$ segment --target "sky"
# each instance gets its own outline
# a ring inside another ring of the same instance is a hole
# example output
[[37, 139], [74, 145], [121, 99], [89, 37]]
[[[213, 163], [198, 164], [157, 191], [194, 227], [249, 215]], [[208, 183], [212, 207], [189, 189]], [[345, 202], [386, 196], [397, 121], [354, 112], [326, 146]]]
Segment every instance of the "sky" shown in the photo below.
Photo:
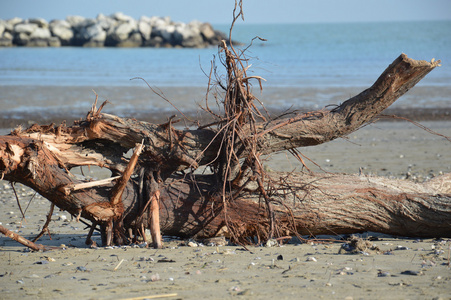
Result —
[[[245, 24], [280, 23], [308, 23], [343, 22], [413, 21], [428, 20], [451, 20], [451, 0], [445, 0], [307, 0], [243, 0]], [[53, 19], [64, 19], [69, 15], [79, 15], [85, 17], [94, 18], [100, 13], [107, 15], [117, 12], [122, 12], [137, 19], [141, 16], [169, 16], [173, 21], [188, 22], [195, 20], [217, 24], [230, 24], [235, 0], [0, 0], [0, 19], [9, 19], [15, 17], [19, 17], [24, 19], [40, 17], [49, 21]]]

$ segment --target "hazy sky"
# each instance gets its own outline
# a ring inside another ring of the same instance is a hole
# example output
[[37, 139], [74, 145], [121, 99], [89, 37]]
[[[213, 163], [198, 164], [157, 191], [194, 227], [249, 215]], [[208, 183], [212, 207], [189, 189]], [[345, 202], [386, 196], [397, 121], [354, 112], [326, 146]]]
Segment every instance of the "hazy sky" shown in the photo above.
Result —
[[[245, 24], [258, 23], [295, 23], [385, 21], [434, 20], [451, 20], [451, 0], [445, 0], [243, 0], [244, 8]], [[63, 19], [68, 15], [78, 15], [94, 18], [99, 12], [107, 15], [119, 11], [138, 19], [141, 15], [152, 16], [169, 16], [175, 21], [189, 22], [194, 19], [215, 24], [230, 24], [235, 0], [230, 0], [0, 0], [0, 19], [7, 19], [15, 17], [27, 18], [34, 17], [41, 17], [47, 20], [58, 19]]]

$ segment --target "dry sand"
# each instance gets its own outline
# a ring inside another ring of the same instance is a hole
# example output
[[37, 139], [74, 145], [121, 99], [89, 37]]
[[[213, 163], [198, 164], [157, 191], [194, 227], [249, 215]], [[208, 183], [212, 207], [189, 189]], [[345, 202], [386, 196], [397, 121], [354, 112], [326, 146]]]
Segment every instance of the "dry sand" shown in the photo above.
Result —
[[[279, 247], [249, 247], [249, 252], [238, 246], [189, 247], [180, 241], [166, 237], [165, 248], [160, 250], [128, 247], [91, 249], [83, 244], [87, 230], [64, 212], [56, 211], [50, 224], [51, 240], [47, 234], [38, 241], [47, 246], [66, 246], [45, 252], [30, 252], [21, 245], [0, 235], [0, 299], [114, 299], [175, 294], [168, 299], [228, 299], [236, 297], [243, 299], [319, 299], [451, 299], [451, 270], [449, 266], [450, 241], [394, 237], [377, 235], [379, 239], [371, 242], [378, 247], [378, 251], [366, 250], [355, 254], [339, 253], [342, 243], [295, 242]], [[443, 172], [451, 172], [450, 142], [405, 122], [381, 122], [365, 127], [347, 138], [315, 147], [300, 150], [329, 172], [366, 173], [423, 180]], [[27, 188], [17, 185], [21, 206], [26, 212], [26, 220], [22, 219], [9, 184], [3, 180], [0, 184], [0, 221], [2, 225], [28, 238], [35, 236], [43, 225], [50, 203]], [[300, 168], [299, 163], [283, 154], [272, 156], [269, 168], [287, 171]], [[451, 136], [451, 121], [446, 121], [422, 123], [443, 135]], [[96, 241], [100, 244], [100, 236], [95, 236]], [[366, 233], [363, 238], [376, 234]]]

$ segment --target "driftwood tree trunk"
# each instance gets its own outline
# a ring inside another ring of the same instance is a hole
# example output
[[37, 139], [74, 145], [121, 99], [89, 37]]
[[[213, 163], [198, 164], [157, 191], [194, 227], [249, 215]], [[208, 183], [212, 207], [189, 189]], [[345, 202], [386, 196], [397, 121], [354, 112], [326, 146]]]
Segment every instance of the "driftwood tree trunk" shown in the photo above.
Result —
[[[345, 234], [369, 231], [405, 236], [422, 237], [451, 237], [451, 174], [446, 174], [424, 183], [414, 183], [408, 180], [397, 180], [374, 176], [334, 174], [280, 173], [270, 173], [271, 179], [279, 184], [272, 191], [272, 195], [277, 202], [274, 206], [280, 230], [279, 236], [292, 235], [296, 233], [303, 235]], [[252, 190], [245, 191], [239, 199], [229, 206], [225, 216], [222, 201], [213, 201], [204, 195], [211, 189], [212, 181], [211, 176], [197, 176], [195, 181], [172, 179], [163, 197], [162, 228], [166, 234], [187, 237], [195, 236], [202, 238], [214, 236], [219, 232], [228, 232], [223, 219], [228, 218], [240, 232], [242, 237], [255, 237], [266, 238], [268, 222], [267, 212], [261, 202], [261, 197]]]
[[[374, 178], [321, 174], [263, 174], [258, 170], [246, 173], [244, 167], [224, 172], [231, 178], [227, 185], [218, 180], [218, 174], [199, 176], [191, 172], [200, 166], [217, 164], [223, 150], [227, 130], [237, 133], [238, 138], [231, 140], [236, 162], [252, 157], [258, 164], [258, 156], [278, 151], [317, 145], [351, 133], [372, 120], [437, 66], [439, 62], [416, 61], [402, 54], [386, 69], [373, 86], [333, 109], [292, 115], [283, 119], [245, 123], [238, 127], [201, 127], [195, 130], [177, 130], [172, 125], [172, 120], [165, 124], [157, 125], [105, 114], [94, 105], [86, 119], [71, 126], [33, 126], [23, 131], [17, 129], [12, 134], [0, 137], [0, 175], [6, 180], [20, 182], [33, 188], [55, 205], [77, 217], [91, 221], [93, 227], [100, 226], [105, 244], [133, 242], [133, 237], [142, 235], [145, 228], [153, 228], [154, 246], [161, 247], [154, 223], [161, 223], [162, 234], [207, 237], [226, 231], [237, 241], [245, 242], [248, 237], [268, 238], [272, 235], [349, 233], [369, 230], [408, 236], [451, 236], [451, 209], [449, 175], [425, 184]], [[97, 166], [111, 170], [112, 178], [97, 182], [85, 182], [73, 176], [69, 171], [76, 166]], [[136, 166], [124, 155], [140, 143], [144, 145], [141, 153], [136, 155]], [[239, 122], [241, 112], [234, 107], [229, 112], [238, 114], [216, 124]], [[225, 193], [231, 195], [231, 201], [225, 201]], [[260, 197], [265, 199], [267, 207], [262, 204]]]

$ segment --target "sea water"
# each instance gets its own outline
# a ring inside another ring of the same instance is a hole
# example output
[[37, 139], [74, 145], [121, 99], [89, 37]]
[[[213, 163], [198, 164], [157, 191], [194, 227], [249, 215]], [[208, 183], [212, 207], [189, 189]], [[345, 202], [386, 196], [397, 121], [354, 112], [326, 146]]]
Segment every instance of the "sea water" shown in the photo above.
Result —
[[[313, 88], [324, 89], [348, 87], [362, 89], [370, 86], [391, 62], [402, 53], [406, 53], [410, 58], [429, 60], [433, 58], [442, 60], [442, 66], [432, 71], [418, 85], [449, 89], [451, 85], [451, 21], [435, 21], [429, 22], [346, 23], [328, 24], [297, 24], [249, 25], [238, 23], [233, 30], [232, 39], [243, 44], [235, 46], [239, 53], [243, 50], [244, 63], [250, 66], [247, 74], [264, 77], [263, 88], [286, 87], [298, 89]], [[178, 86], [206, 87], [210, 71], [213, 65], [219, 79], [224, 79], [223, 57], [217, 46], [204, 49], [158, 48], [82, 48], [72, 47], [50, 48], [31, 48], [16, 47], [0, 49], [0, 102], [8, 101], [8, 95], [1, 92], [4, 86], [15, 86], [19, 89], [25, 86], [109, 86], [113, 87], [146, 85], [142, 80], [130, 80], [137, 77], [143, 78], [152, 86], [164, 88]], [[432, 104], [447, 107], [451, 97], [442, 94], [439, 100], [431, 99]], [[30, 97], [29, 107], [39, 107], [42, 99]], [[215, 28], [228, 33], [229, 25], [216, 25]]]

